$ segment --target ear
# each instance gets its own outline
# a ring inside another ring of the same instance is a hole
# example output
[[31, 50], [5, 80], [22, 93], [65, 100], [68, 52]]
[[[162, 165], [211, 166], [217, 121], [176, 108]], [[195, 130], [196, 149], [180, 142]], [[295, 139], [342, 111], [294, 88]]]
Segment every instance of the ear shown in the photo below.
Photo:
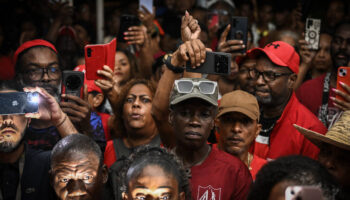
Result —
[[186, 199], [185, 196], [185, 192], [181, 192], [179, 195], [179, 199], [181, 200], [185, 200]]
[[122, 199], [124, 200], [128, 200], [128, 195], [124, 192], [122, 192]]
[[216, 132], [220, 134], [219, 129], [220, 125], [220, 121], [217, 117], [214, 121], [215, 125]]
[[102, 181], [104, 185], [108, 180], [108, 170], [105, 164], [104, 163], [101, 170], [103, 171], [101, 171]]
[[93, 107], [96, 108], [100, 106], [104, 99], [104, 95], [100, 93], [98, 94], [97, 95], [93, 97]]
[[294, 87], [294, 85], [297, 79], [297, 74], [294, 73], [290, 75], [288, 81], [288, 88], [293, 89]]
[[262, 128], [262, 125], [258, 123], [257, 125], [257, 129], [255, 135], [254, 139], [255, 138], [256, 138], [259, 134]]
[[31, 120], [31, 118], [27, 118], [27, 127], [29, 127]]
[[169, 124], [173, 127], [174, 113], [171, 109], [170, 112], [168, 116], [168, 120]]

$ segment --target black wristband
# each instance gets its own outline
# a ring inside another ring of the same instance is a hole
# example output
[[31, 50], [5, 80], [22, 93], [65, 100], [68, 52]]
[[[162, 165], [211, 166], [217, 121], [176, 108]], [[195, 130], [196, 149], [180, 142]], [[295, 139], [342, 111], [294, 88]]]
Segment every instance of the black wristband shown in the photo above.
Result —
[[184, 68], [180, 67], [173, 66], [171, 63], [171, 58], [173, 57], [169, 54], [166, 54], [163, 58], [163, 62], [167, 67], [167, 68], [175, 73], [182, 73], [184, 72]]

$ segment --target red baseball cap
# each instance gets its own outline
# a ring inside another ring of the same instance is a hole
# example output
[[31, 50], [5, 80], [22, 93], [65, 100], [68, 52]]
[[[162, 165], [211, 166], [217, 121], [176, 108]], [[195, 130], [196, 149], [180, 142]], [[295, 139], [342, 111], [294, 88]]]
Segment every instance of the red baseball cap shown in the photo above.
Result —
[[251, 54], [251, 51], [252, 49], [248, 50], [246, 53], [246, 55], [242, 56], [237, 56], [236, 58], [236, 62], [238, 66], [241, 64], [244, 59], [249, 58], [254, 58], [253, 54]]
[[86, 72], [85, 68], [86, 69], [85, 65], [77, 65], [79, 66], [75, 67], [74, 71], [79, 71], [84, 72], [84, 84], [86, 84], [87, 85], [88, 93], [94, 91], [101, 93], [102, 93], [102, 92], [101, 88], [96, 85], [94, 81], [95, 80], [87, 80], [86, 77], [85, 72]]
[[296, 74], [298, 75], [300, 58], [298, 54], [295, 50], [294, 47], [282, 41], [275, 41], [268, 44], [263, 48], [255, 48], [251, 50], [248, 54], [252, 54], [253, 56], [254, 57], [260, 53], [261, 52], [265, 53], [272, 62], [277, 65], [282, 66], [288, 67], [290, 70]]
[[45, 40], [40, 39], [36, 39], [34, 40], [28, 41], [24, 43], [19, 47], [17, 49], [14, 54], [14, 65], [16, 64], [18, 56], [21, 53], [25, 50], [32, 47], [39, 46], [43, 46], [47, 47], [51, 49], [56, 53], [57, 53], [57, 51], [54, 45], [51, 43]]

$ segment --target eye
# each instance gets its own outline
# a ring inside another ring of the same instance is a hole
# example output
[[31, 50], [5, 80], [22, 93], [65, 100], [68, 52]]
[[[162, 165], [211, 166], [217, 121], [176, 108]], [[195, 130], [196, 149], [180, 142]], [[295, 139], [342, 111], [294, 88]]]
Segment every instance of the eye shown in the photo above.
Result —
[[88, 175], [87, 175], [85, 176], [84, 176], [83, 180], [88, 180], [92, 179], [92, 176]]
[[265, 71], [267, 72], [264, 72], [265, 77], [269, 79], [274, 79], [275, 75], [275, 73], [270, 71]]
[[129, 103], [133, 103], [134, 99], [135, 98], [128, 97], [130, 98], [126, 98], [126, 102]]
[[143, 195], [137, 195], [135, 199], [138, 200], [145, 200], [146, 198], [146, 196], [142, 194]]
[[164, 194], [158, 199], [163, 200], [170, 200], [171, 198], [171, 194], [167, 193], [168, 194]]
[[143, 98], [142, 101], [144, 103], [150, 103], [151, 101], [151, 100], [147, 98]]
[[58, 180], [60, 181], [58, 182], [65, 183], [66, 183], [70, 180], [67, 178], [62, 178]]
[[55, 67], [50, 67], [49, 70], [51, 73], [55, 73], [59, 72], [59, 69]]
[[206, 111], [201, 112], [201, 116], [206, 118], [211, 117], [211, 113], [210, 110], [206, 110]]

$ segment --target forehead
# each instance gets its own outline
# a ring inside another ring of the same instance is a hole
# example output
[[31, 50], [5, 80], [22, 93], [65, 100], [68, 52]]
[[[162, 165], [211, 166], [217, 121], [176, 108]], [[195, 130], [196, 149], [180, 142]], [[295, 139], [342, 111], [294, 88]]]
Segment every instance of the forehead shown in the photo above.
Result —
[[200, 110], [206, 110], [208, 109], [213, 110], [215, 107], [207, 102], [201, 99], [197, 98], [192, 98], [187, 100], [186, 100], [179, 103], [174, 106], [175, 110], [179, 109], [183, 109]]
[[350, 37], [350, 24], [345, 24], [341, 26], [336, 30], [335, 35], [337, 37], [341, 37], [345, 39], [349, 39]]
[[46, 47], [35, 47], [30, 49], [22, 55], [22, 61], [24, 64], [25, 65], [30, 63], [34, 63], [40, 65], [46, 65], [50, 63], [57, 62], [58, 64], [58, 57], [56, 53], [50, 49]]
[[240, 112], [239, 112], [233, 111], [235, 112], [229, 112], [224, 114], [219, 118], [229, 118], [233, 120], [244, 120], [242, 119], [247, 120], [247, 119], [251, 120], [248, 116]]
[[92, 166], [90, 167], [98, 166], [99, 164], [99, 159], [95, 152], [91, 152], [93, 151], [85, 152], [69, 151], [67, 152], [59, 153], [59, 155], [54, 156], [52, 162], [53, 166], [64, 165], [68, 165], [73, 167], [86, 166]]
[[256, 65], [257, 60], [253, 58], [249, 58], [245, 59], [242, 63], [241, 66], [247, 67], [251, 67], [255, 65]]
[[143, 84], [137, 84], [133, 86], [129, 89], [128, 95], [137, 95], [135, 96], [143, 95], [152, 96], [150, 89], [145, 85]]

